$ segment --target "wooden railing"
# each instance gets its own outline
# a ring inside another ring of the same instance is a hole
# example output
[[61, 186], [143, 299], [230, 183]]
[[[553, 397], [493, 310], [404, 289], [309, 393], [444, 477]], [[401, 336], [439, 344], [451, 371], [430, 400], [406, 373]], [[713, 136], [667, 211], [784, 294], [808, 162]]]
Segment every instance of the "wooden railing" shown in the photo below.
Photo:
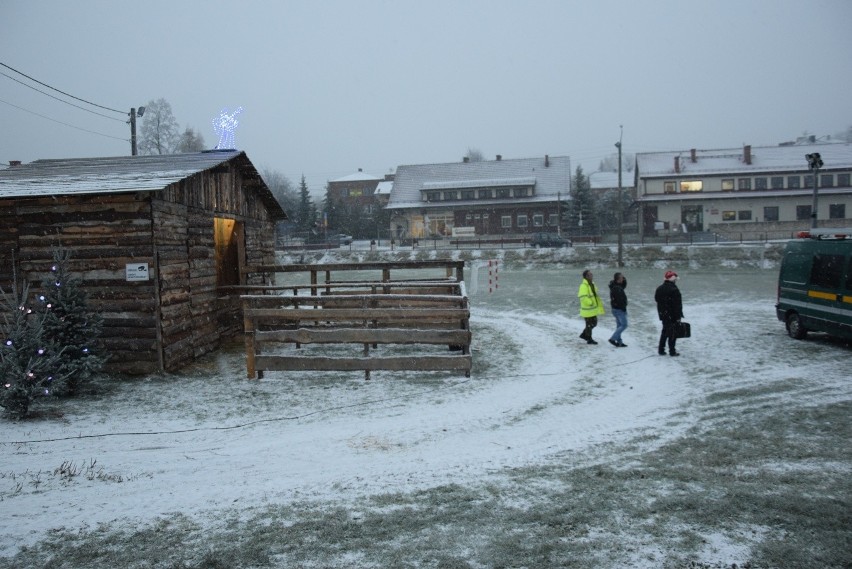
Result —
[[[248, 378], [263, 377], [263, 371], [364, 371], [367, 380], [371, 371], [462, 371], [469, 377], [472, 362], [470, 353], [469, 304], [463, 280], [463, 261], [421, 261], [417, 262], [369, 263], [252, 267], [245, 272], [310, 273], [310, 283], [289, 285], [279, 282], [274, 286], [255, 286], [237, 287], [246, 294], [241, 296], [244, 321]], [[391, 270], [419, 271], [437, 268], [446, 270], [446, 277], [390, 279]], [[358, 281], [333, 280], [331, 275], [343, 271], [360, 271]], [[364, 279], [363, 272], [381, 271], [381, 280]], [[310, 353], [302, 353], [303, 346], [311, 346]], [[325, 272], [325, 281], [319, 282], [317, 276]], [[437, 353], [437, 346], [445, 346], [442, 353]]]

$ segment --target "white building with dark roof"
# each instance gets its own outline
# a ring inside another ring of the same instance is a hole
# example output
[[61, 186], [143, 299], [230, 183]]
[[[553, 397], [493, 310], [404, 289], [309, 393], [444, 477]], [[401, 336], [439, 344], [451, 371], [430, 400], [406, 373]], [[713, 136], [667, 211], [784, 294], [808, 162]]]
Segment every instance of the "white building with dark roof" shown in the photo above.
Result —
[[539, 231], [558, 231], [563, 203], [570, 199], [571, 181], [570, 159], [566, 156], [552, 157], [546, 155], [538, 158], [504, 159], [500, 156], [490, 161], [467, 161], [435, 164], [403, 165], [397, 168], [387, 209], [391, 215], [391, 234], [399, 239], [414, 238], [446, 237], [454, 234], [487, 235], [527, 234]]
[[[710, 150], [695, 149], [664, 152], [641, 153], [636, 155], [635, 181], [636, 199], [640, 207], [640, 231], [644, 235], [657, 235], [661, 230], [695, 232], [708, 231], [727, 232], [760, 228], [767, 230], [792, 230], [810, 227], [814, 212], [820, 226], [848, 225], [852, 207], [852, 187], [849, 182], [852, 171], [852, 145], [844, 143], [811, 144], [753, 147], [745, 144], [742, 148]], [[817, 186], [817, 212], [813, 211], [814, 178], [805, 155], [819, 152], [823, 162]]]

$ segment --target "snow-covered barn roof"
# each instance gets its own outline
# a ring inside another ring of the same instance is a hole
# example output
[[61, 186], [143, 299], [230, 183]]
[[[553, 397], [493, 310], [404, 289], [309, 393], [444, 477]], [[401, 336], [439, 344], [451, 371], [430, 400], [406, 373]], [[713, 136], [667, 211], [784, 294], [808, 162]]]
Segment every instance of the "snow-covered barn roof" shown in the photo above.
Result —
[[388, 206], [389, 209], [423, 206], [421, 190], [436, 189], [443, 189], [529, 185], [535, 185], [535, 197], [524, 198], [525, 201], [552, 200], [561, 193], [567, 199], [571, 186], [570, 158], [566, 156], [547, 157], [543, 156], [538, 158], [513, 159], [398, 166], [394, 180], [393, 189]]
[[[636, 154], [637, 169], [641, 178], [706, 175], [743, 174], [807, 171], [809, 165], [804, 155], [812, 153], [820, 153], [825, 170], [852, 168], [852, 145], [844, 143], [824, 143], [822, 144], [802, 144], [779, 146], [744, 146], [740, 148], [708, 150], [685, 150]], [[675, 158], [677, 158], [678, 172], [675, 168]]]
[[242, 150], [215, 150], [196, 153], [158, 155], [39, 160], [10, 167], [0, 171], [0, 198], [26, 198], [48, 196], [65, 196], [148, 191], [157, 191], [186, 178], [234, 160], [246, 178], [258, 182], [256, 189], [275, 217], [282, 218], [286, 216], [264, 181]]
[[393, 185], [393, 181], [381, 181], [377, 186], [374, 192], [374, 195], [379, 195], [390, 196]]

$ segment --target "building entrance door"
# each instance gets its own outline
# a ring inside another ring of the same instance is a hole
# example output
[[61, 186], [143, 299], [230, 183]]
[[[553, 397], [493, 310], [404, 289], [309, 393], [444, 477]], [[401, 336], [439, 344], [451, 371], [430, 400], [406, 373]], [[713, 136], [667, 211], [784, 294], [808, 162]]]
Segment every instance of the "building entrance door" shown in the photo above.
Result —
[[686, 227], [686, 231], [691, 233], [703, 231], [703, 206], [699, 205], [691, 205], [689, 206], [682, 206], [681, 223]]

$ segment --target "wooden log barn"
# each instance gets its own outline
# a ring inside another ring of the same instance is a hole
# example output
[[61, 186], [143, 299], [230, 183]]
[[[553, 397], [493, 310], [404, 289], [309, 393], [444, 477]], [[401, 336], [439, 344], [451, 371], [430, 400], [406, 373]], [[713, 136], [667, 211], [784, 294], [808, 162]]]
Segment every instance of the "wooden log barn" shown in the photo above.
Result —
[[12, 282], [13, 269], [35, 289], [49, 273], [54, 249], [59, 246], [70, 253], [70, 272], [81, 280], [91, 309], [103, 316], [102, 346], [109, 357], [107, 370], [133, 374], [172, 371], [219, 347], [222, 341], [243, 331], [239, 294], [228, 288], [236, 285], [265, 284], [265, 275], [243, 273], [243, 266], [274, 263], [275, 223], [287, 217], [244, 151], [218, 150], [187, 154], [51, 160], [12, 164], [0, 172], [0, 287], [7, 291]]

